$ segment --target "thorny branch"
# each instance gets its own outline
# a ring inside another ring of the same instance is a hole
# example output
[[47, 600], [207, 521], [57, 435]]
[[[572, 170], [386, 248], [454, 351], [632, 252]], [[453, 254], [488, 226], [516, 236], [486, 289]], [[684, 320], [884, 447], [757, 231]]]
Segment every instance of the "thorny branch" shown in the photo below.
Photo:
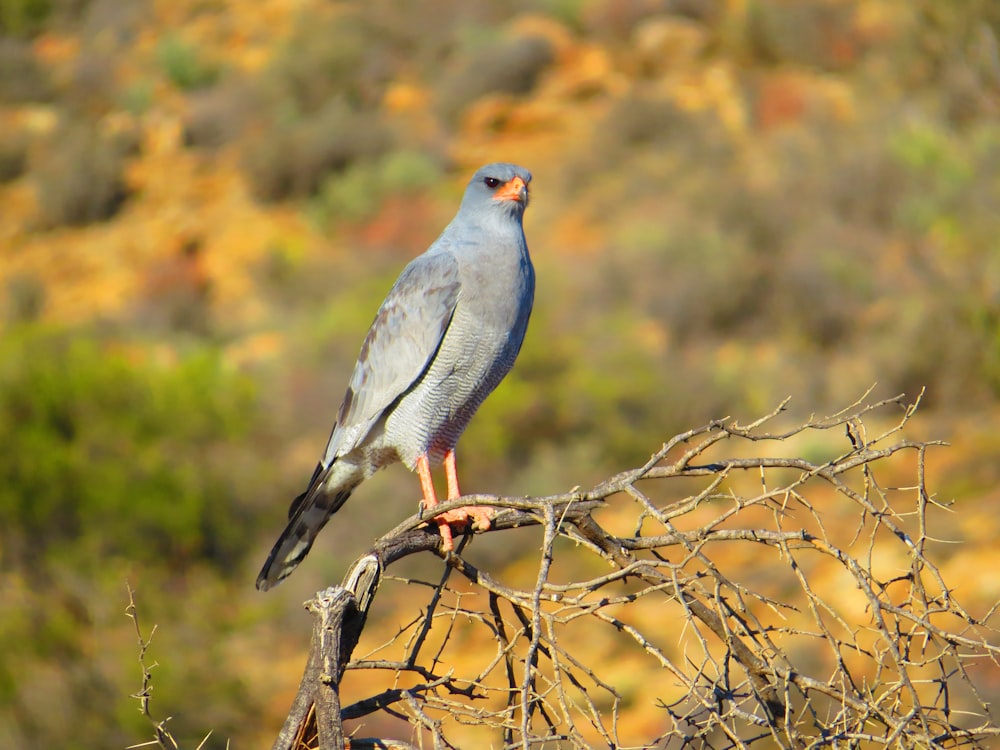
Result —
[[[771, 431], [786, 404], [748, 425], [722, 419], [673, 437], [642, 466], [613, 476], [590, 490], [539, 498], [478, 495], [440, 505], [435, 514], [470, 503], [496, 507], [491, 532], [541, 525], [540, 558], [532, 578], [486, 570], [470, 560], [465, 536], [437, 582], [403, 581], [431, 592], [423, 612], [365, 657], [346, 665], [358, 674], [390, 676], [391, 685], [343, 708], [340, 719], [357, 719], [381, 713], [409, 721], [411, 742], [430, 747], [583, 748], [596, 746], [678, 748], [983, 747], [1000, 732], [973, 680], [998, 667], [994, 609], [977, 619], [957, 602], [932, 558], [928, 516], [943, 507], [925, 487], [925, 452], [939, 443], [910, 442], [900, 435], [917, 408], [900, 397], [869, 403], [866, 396], [837, 415]], [[384, 569], [407, 554], [439, 550], [439, 538], [423, 516], [408, 519], [379, 540], [371, 552]], [[839, 427], [847, 438], [839, 453], [825, 460], [787, 457], [790, 445]], [[885, 486], [882, 477], [914, 476], [911, 486]], [[767, 444], [784, 444], [779, 456], [752, 454]], [[901, 414], [879, 432], [894, 410]]]
[[156, 631], [155, 624], [151, 630], [148, 637], [144, 636], [141, 629], [134, 591], [130, 584], [125, 583], [129, 601], [125, 613], [133, 622], [138, 645], [138, 661], [142, 674], [141, 690], [130, 697], [138, 700], [140, 713], [149, 721], [153, 728], [154, 740], [132, 746], [133, 748], [150, 747], [154, 746], [166, 750], [178, 750], [179, 745], [166, 725], [169, 719], [157, 720], [153, 717], [150, 708], [152, 692], [152, 670], [157, 664], [147, 664], [146, 659], [148, 650]]

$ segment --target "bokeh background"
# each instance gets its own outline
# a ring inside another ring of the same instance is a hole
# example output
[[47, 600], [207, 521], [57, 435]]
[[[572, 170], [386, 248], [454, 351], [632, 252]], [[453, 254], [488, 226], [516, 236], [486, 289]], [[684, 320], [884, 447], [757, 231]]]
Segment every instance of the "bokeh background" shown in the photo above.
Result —
[[[359, 489], [294, 577], [265, 597], [252, 580], [321, 451], [365, 329], [397, 272], [450, 220], [470, 172], [488, 160], [518, 161], [535, 173], [526, 228], [539, 279], [528, 339], [515, 371], [480, 412], [459, 448], [466, 491], [539, 494], [569, 490], [642, 462], [670, 435], [721, 416], [757, 417], [791, 395], [790, 416], [837, 412], [875, 383], [875, 395], [927, 392], [910, 436], [952, 441], [932, 456], [928, 483], [956, 511], [940, 535], [963, 542], [940, 550], [967, 601], [986, 608], [1000, 597], [995, 546], [1000, 407], [1000, 5], [990, 0], [478, 0], [327, 2], [319, 0], [0, 0], [0, 747], [124, 747], [150, 736], [133, 698], [141, 679], [124, 582], [132, 584], [144, 623], [155, 624], [154, 709], [182, 739], [213, 733], [206, 748], [258, 746], [273, 739], [300, 676], [310, 623], [300, 604], [316, 589], [339, 580], [346, 564], [416, 506], [417, 481], [397, 466]], [[371, 617], [394, 627], [393, 599], [385, 597]], [[501, 568], [517, 544], [482, 552]]]

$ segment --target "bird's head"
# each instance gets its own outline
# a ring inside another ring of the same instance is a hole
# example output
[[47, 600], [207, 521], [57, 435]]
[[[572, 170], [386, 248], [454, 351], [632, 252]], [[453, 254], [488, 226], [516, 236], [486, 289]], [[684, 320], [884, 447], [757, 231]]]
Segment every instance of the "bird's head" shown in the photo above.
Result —
[[502, 215], [514, 215], [520, 218], [529, 201], [529, 184], [532, 178], [531, 173], [522, 167], [507, 163], [493, 163], [480, 168], [474, 175], [468, 184], [462, 204], [462, 211], [498, 213]]

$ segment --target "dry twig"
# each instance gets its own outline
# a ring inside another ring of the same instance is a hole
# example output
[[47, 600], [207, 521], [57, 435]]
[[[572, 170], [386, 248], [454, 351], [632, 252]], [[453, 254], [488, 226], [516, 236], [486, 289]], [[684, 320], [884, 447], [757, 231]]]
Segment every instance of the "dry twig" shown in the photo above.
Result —
[[158, 664], [146, 664], [146, 658], [148, 650], [156, 631], [155, 624], [151, 630], [148, 637], [143, 636], [140, 625], [138, 611], [135, 599], [135, 593], [130, 584], [125, 583], [129, 601], [126, 611], [126, 616], [132, 620], [134, 626], [139, 648], [138, 659], [142, 674], [142, 685], [140, 691], [131, 696], [139, 701], [139, 712], [147, 718], [153, 727], [154, 737], [152, 741], [134, 745], [129, 748], [158, 747], [164, 750], [178, 750], [179, 745], [166, 726], [170, 717], [158, 721], [151, 715], [150, 706], [152, 691], [152, 671]]

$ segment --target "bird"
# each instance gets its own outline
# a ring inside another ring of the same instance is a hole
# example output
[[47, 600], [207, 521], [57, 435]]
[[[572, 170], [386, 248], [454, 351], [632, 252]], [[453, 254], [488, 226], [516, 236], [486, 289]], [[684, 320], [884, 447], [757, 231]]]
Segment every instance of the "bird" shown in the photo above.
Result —
[[[304, 560], [320, 531], [361, 482], [389, 464], [400, 462], [419, 476], [424, 510], [438, 505], [430, 465], [444, 464], [448, 501], [461, 497], [456, 464], [455, 446], [477, 409], [510, 371], [521, 348], [533, 306], [535, 275], [523, 229], [523, 216], [529, 201], [530, 171], [510, 163], [492, 163], [478, 169], [469, 181], [456, 215], [426, 251], [408, 263], [381, 304], [363, 342], [325, 450], [304, 492], [292, 501], [286, 526], [272, 549], [255, 583], [264, 592], [284, 580]], [[443, 551], [453, 550], [452, 525], [489, 529], [491, 510], [483, 507], [464, 507], [436, 517]]]

